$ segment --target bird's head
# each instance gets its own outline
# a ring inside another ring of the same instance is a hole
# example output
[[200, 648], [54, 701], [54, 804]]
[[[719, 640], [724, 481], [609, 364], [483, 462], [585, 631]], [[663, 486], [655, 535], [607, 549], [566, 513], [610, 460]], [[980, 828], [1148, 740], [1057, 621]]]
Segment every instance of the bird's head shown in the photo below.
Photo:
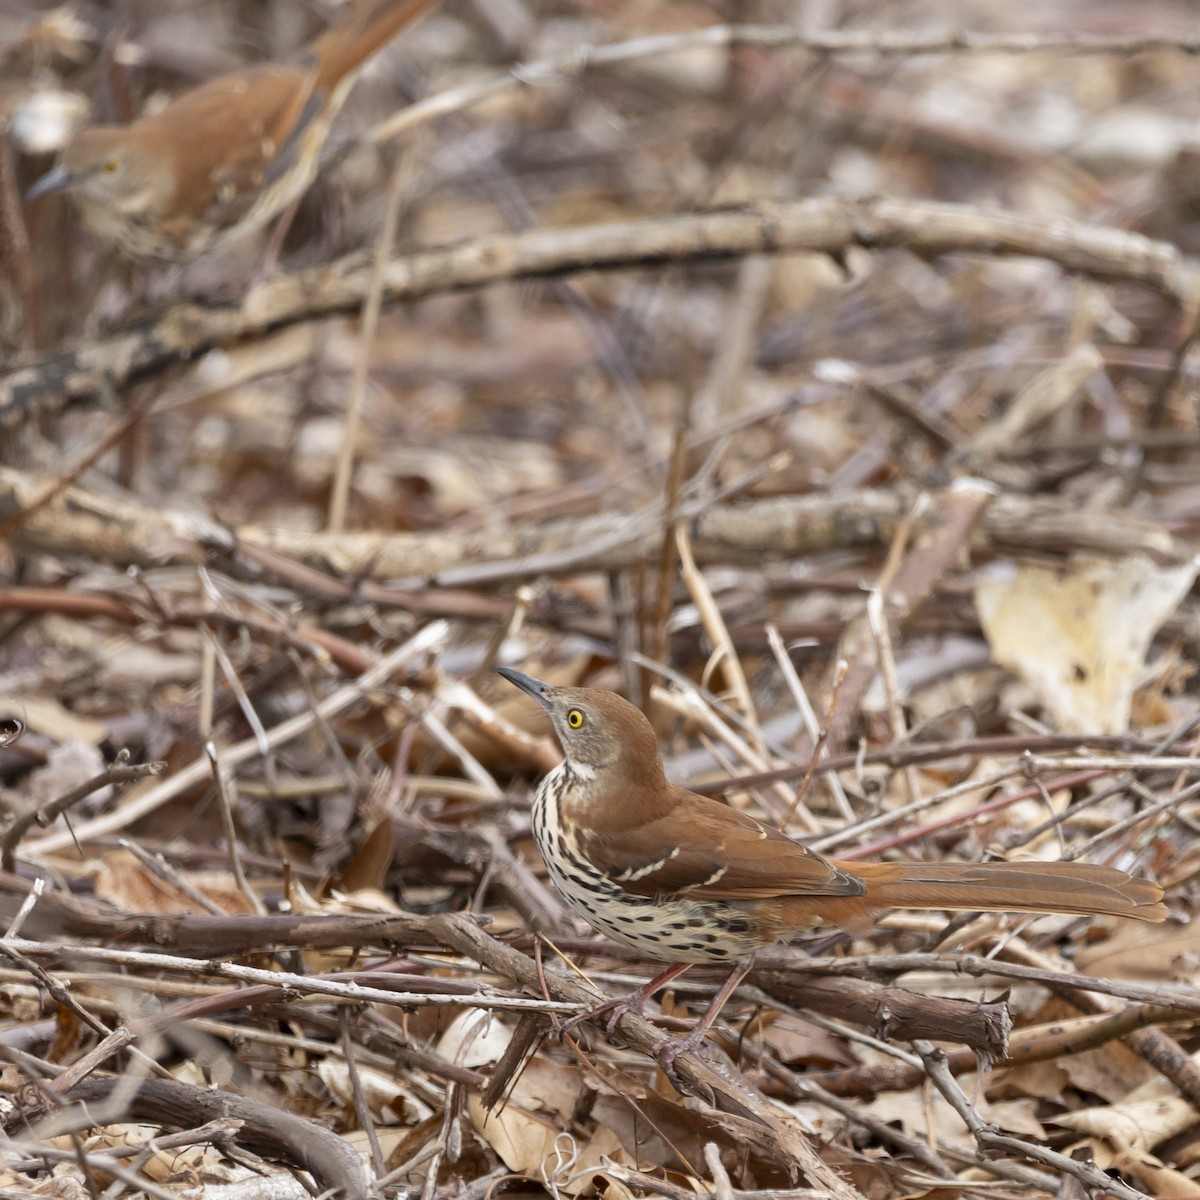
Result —
[[132, 215], [138, 215], [149, 211], [163, 200], [165, 174], [150, 147], [144, 146], [128, 128], [99, 126], [81, 131], [63, 150], [55, 167], [32, 186], [25, 195], [28, 202], [53, 192], [67, 190], [84, 203]]
[[511, 668], [500, 667], [497, 672], [537, 701], [548, 713], [566, 759], [575, 774], [586, 781], [602, 771], [615, 787], [627, 777], [643, 785], [664, 779], [657, 738], [649, 721], [639, 709], [613, 692], [595, 689], [552, 686]]

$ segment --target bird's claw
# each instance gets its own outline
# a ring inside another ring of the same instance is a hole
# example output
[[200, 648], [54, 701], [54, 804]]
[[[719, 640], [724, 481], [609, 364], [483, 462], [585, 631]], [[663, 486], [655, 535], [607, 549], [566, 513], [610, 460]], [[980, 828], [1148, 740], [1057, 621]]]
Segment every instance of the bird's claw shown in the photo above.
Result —
[[691, 1033], [681, 1038], [667, 1038], [655, 1049], [655, 1058], [660, 1069], [675, 1089], [681, 1093], [685, 1091], [685, 1086], [676, 1069], [675, 1063], [680, 1054], [697, 1052], [705, 1039], [705, 1032], [698, 1037]]
[[612, 998], [582, 1013], [576, 1014], [563, 1023], [560, 1028], [560, 1034], [565, 1035], [581, 1024], [592, 1022], [609, 1013], [604, 1025], [606, 1032], [611, 1035], [615, 1030], [620, 1018], [629, 1012], [640, 1017], [644, 1015], [645, 998], [635, 993], [632, 995]]
[[620, 999], [613, 1003], [611, 1011], [605, 1023], [606, 1032], [611, 1035], [615, 1032], [616, 1027], [622, 1016], [629, 1014], [644, 1018], [644, 999], [636, 996], [629, 996]]

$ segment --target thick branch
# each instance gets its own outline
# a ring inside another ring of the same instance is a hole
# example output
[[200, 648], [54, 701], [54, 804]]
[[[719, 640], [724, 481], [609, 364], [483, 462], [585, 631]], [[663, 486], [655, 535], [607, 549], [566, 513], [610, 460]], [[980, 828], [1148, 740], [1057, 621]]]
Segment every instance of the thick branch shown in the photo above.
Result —
[[[415, 252], [392, 261], [385, 272], [384, 301], [391, 304], [507, 280], [571, 275], [581, 271], [627, 269], [677, 262], [809, 251], [840, 255], [853, 246], [869, 249], [904, 248], [926, 257], [955, 253], [1043, 258], [1088, 276], [1143, 284], [1186, 307], [1198, 290], [1196, 273], [1174, 246], [1120, 230], [1061, 220], [1047, 222], [960, 205], [891, 199], [865, 201], [818, 198], [787, 204], [763, 202], [737, 209], [581, 227], [486, 236]], [[289, 324], [360, 309], [370, 282], [371, 266], [360, 254], [331, 264], [262, 283], [235, 305], [179, 304], [153, 323], [52, 355], [0, 375], [0, 430], [81, 402], [96, 403], [105, 388], [121, 387], [215, 347], [227, 347]]]
[[[346, 1140], [316, 1123], [281, 1111], [278, 1107], [248, 1097], [167, 1080], [143, 1080], [130, 1091], [123, 1079], [94, 1079], [82, 1081], [66, 1098], [105, 1110], [84, 1120], [80, 1128], [92, 1123], [116, 1122], [129, 1116], [180, 1129], [192, 1129], [211, 1121], [234, 1118], [240, 1125], [229, 1141], [270, 1161], [282, 1162], [310, 1173], [320, 1189], [348, 1200], [365, 1200], [368, 1195], [361, 1157]], [[117, 1101], [116, 1111], [107, 1111], [105, 1106], [110, 1099]], [[33, 1115], [23, 1111], [22, 1118]]]
[[[402, 588], [483, 586], [514, 583], [542, 576], [627, 569], [658, 554], [662, 525], [656, 513], [616, 513], [460, 533], [438, 531], [428, 534], [320, 533], [255, 526], [226, 528], [197, 516], [71, 487], [65, 489], [24, 521], [14, 539], [26, 551], [92, 558], [115, 565], [151, 567], [212, 562], [213, 550], [237, 557], [239, 545], [306, 563], [338, 577], [366, 581], [387, 580]], [[698, 564], [749, 563], [801, 557], [833, 550], [876, 550], [887, 545], [911, 502], [911, 494], [896, 488], [715, 505], [695, 515], [692, 549]], [[1140, 551], [1160, 560], [1172, 560], [1184, 553], [1164, 528], [1123, 511], [1091, 510], [1064, 499], [998, 496], [981, 518], [975, 548], [982, 553], [1013, 552], [1126, 554]], [[0, 468], [0, 521], [44, 497], [46, 480], [9, 468]]]

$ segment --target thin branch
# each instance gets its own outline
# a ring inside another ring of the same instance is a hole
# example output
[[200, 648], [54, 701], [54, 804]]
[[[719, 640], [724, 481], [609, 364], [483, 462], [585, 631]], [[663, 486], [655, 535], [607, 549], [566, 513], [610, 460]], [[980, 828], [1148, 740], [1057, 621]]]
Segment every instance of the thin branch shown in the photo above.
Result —
[[168, 765], [164, 760], [143, 764], [127, 764], [128, 753], [124, 751], [124, 756], [105, 770], [45, 806], [30, 809], [16, 817], [0, 840], [0, 869], [11, 873], [15, 867], [16, 850], [24, 836], [33, 825], [48, 826], [57, 818], [100, 789], [163, 774]]

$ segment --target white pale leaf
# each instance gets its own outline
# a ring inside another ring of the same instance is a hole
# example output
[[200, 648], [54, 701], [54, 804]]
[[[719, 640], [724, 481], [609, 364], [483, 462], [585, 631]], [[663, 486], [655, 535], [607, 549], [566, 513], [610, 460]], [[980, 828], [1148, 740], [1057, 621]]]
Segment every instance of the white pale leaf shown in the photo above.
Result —
[[1119, 733], [1127, 728], [1135, 686], [1154, 634], [1182, 601], [1196, 576], [1197, 562], [1162, 567], [1141, 554], [1118, 559], [1077, 556], [1061, 568], [1038, 564], [1000, 564], [982, 573], [975, 591], [976, 607], [994, 660], [1015, 672], [1028, 683], [1062, 732]]

